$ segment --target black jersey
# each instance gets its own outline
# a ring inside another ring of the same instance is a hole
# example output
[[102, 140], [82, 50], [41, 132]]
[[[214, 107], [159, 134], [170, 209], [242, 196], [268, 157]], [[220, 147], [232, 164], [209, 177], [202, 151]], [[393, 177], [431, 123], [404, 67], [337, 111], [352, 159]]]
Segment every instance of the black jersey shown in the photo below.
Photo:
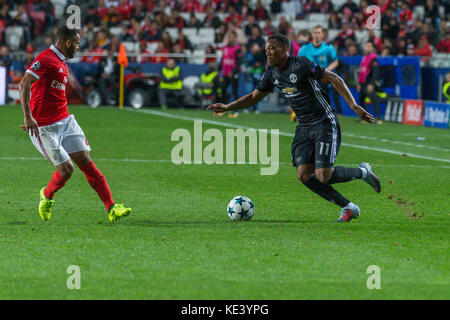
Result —
[[269, 66], [263, 75], [256, 89], [263, 92], [272, 92], [274, 87], [279, 88], [284, 95], [287, 101], [297, 116], [299, 123], [303, 126], [309, 126], [321, 121], [328, 119], [331, 123], [337, 123], [337, 118], [334, 110], [331, 105], [328, 95], [322, 88], [319, 82], [322, 77], [324, 72], [324, 67], [312, 62], [305, 57], [298, 57], [290, 56], [285, 67], [280, 70], [273, 66]]

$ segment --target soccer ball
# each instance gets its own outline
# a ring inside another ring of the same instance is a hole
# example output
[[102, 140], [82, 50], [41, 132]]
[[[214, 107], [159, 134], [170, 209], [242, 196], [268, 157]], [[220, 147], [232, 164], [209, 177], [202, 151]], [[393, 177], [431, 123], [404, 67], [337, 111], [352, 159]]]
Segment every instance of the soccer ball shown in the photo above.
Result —
[[232, 221], [248, 221], [253, 217], [254, 213], [254, 204], [252, 200], [247, 197], [243, 196], [235, 196], [229, 203], [227, 207], [227, 212]]

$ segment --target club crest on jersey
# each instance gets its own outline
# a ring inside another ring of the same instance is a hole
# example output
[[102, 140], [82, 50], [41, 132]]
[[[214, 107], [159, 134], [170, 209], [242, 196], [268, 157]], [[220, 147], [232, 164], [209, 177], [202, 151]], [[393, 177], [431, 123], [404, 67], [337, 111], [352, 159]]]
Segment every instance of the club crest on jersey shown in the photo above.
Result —
[[36, 71], [37, 70], [40, 68], [40, 62], [38, 61], [36, 61], [32, 64], [31, 69]]
[[296, 83], [297, 81], [297, 76], [294, 74], [290, 74], [289, 78], [292, 83]]

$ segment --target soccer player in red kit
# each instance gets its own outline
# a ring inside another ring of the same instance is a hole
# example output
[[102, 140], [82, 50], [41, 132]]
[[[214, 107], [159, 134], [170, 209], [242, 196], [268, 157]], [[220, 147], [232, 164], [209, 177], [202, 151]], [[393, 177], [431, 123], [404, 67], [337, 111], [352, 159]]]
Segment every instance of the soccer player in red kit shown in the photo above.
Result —
[[73, 29], [63, 26], [57, 32], [55, 44], [38, 55], [26, 72], [19, 85], [21, 103], [23, 108], [25, 125], [21, 126], [24, 131], [28, 131], [34, 146], [57, 168], [47, 186], [41, 189], [40, 194], [39, 214], [44, 221], [48, 221], [51, 216], [51, 210], [55, 203], [53, 199], [56, 192], [63, 187], [74, 171], [73, 161], [85, 175], [90, 185], [97, 193], [107, 209], [109, 220], [113, 222], [130, 214], [132, 210], [121, 204], [116, 204], [113, 199], [107, 182], [103, 174], [99, 171], [90, 157], [90, 147], [84, 134], [74, 117], [68, 111], [65, 91], [68, 79], [68, 69], [66, 61], [74, 57], [75, 52], [79, 49], [80, 36], [78, 30]]

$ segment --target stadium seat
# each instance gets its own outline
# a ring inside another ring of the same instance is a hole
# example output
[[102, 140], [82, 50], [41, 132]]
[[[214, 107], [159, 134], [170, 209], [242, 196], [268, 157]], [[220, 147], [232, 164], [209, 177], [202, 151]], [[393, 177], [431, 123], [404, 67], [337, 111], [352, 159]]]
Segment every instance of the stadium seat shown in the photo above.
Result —
[[183, 79], [183, 88], [187, 90], [191, 95], [194, 95], [195, 93], [195, 86], [200, 80], [198, 76], [189, 76]]
[[308, 16], [308, 20], [309, 22], [314, 24], [315, 25], [320, 25], [326, 28], [327, 28], [328, 24], [328, 16], [327, 14], [319, 13], [312, 13]]
[[335, 39], [339, 33], [339, 30], [337, 29], [329, 29], [328, 32], [328, 41], [331, 41]]
[[63, 17], [64, 16], [64, 12], [67, 2], [67, 0], [51, 0], [52, 4], [53, 4], [54, 8], [55, 19], [59, 19]]
[[111, 27], [110, 29], [109, 27], [109, 32], [113, 35], [118, 36], [122, 34], [122, 28], [120, 27]]
[[186, 21], [184, 22], [189, 22], [191, 14], [190, 12], [181, 12], [179, 15]]
[[[169, 34], [172, 40], [176, 40], [178, 36], [177, 37], [178, 29], [179, 28], [166, 28], [165, 31], [167, 31]], [[184, 29], [183, 30], [184, 32]]]
[[[122, 42], [124, 43], [125, 48], [127, 52], [134, 52], [135, 50], [135, 42], [127, 41]], [[137, 44], [139, 44], [138, 42]]]
[[413, 12], [415, 18], [418, 19], [422, 20], [424, 17], [425, 12], [424, 7], [425, 6], [415, 6]]
[[158, 44], [157, 42], [151, 42], [147, 43], [147, 49], [150, 53], [154, 53], [156, 51]]
[[200, 28], [198, 34], [201, 38], [203, 43], [211, 44], [214, 43], [215, 33], [214, 29], [212, 28]]
[[190, 57], [190, 63], [197, 64], [203, 64], [205, 59], [204, 56], [204, 50], [198, 49], [195, 49]]
[[310, 25], [308, 21], [302, 20], [296, 20], [292, 22], [292, 26], [295, 32], [297, 32], [303, 29], [309, 29], [309, 25]]
[[193, 37], [197, 36], [197, 29], [195, 28], [184, 28], [182, 29], [185, 36], [192, 42], [191, 38], [195, 38]]
[[367, 40], [368, 42], [368, 32], [365, 30], [356, 30], [355, 33], [355, 38], [357, 43], [360, 47], [364, 47], [364, 44]]
[[8, 46], [10, 50], [19, 50], [22, 40], [24, 31], [22, 26], [11, 26], [6, 28], [5, 34], [7, 46]]

